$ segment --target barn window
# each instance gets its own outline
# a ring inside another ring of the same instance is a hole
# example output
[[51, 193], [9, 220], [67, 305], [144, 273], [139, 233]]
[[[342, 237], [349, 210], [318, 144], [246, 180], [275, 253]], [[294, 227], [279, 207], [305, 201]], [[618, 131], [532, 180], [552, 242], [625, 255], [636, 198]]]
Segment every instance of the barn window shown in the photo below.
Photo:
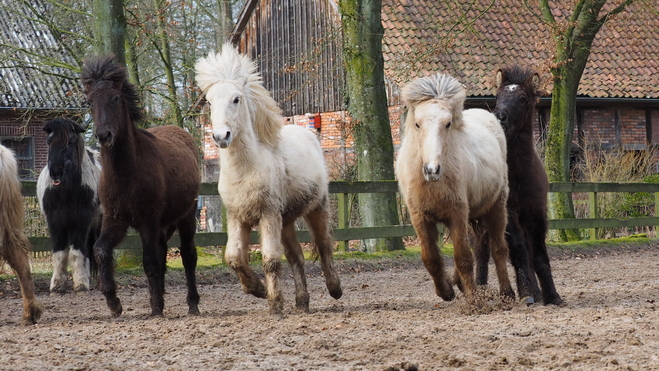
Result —
[[35, 180], [35, 164], [34, 137], [0, 137], [2, 145], [12, 150], [15, 154], [18, 165], [18, 172], [21, 180]]

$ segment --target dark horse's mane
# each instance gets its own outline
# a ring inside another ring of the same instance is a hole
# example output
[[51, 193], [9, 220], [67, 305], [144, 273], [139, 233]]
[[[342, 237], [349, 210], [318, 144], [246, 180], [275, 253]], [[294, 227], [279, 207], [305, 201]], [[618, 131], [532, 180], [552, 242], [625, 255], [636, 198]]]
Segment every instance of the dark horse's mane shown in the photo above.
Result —
[[92, 92], [95, 84], [106, 81], [115, 84], [120, 84], [122, 94], [127, 104], [128, 112], [130, 117], [133, 122], [138, 122], [143, 120], [144, 116], [142, 108], [140, 106], [140, 98], [134, 85], [127, 80], [127, 76], [126, 69], [119, 64], [113, 62], [114, 56], [109, 56], [104, 58], [100, 57], [85, 61], [82, 70], [82, 81], [85, 91]]
[[528, 96], [532, 99], [536, 99], [539, 94], [537, 90], [533, 86], [531, 78], [536, 74], [530, 67], [525, 66], [513, 65], [501, 67], [501, 71], [506, 75], [506, 82], [501, 85], [500, 89], [507, 85], [516, 84], [523, 86]]

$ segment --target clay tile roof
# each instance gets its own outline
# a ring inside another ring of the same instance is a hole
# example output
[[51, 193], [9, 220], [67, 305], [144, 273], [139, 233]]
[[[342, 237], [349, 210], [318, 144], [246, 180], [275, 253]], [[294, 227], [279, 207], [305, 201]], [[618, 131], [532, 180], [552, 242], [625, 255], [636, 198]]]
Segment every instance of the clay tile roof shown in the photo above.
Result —
[[[545, 83], [545, 91], [551, 91], [551, 78], [549, 66], [553, 43], [547, 27], [518, 0], [496, 0], [488, 10], [491, 0], [476, 0], [472, 7], [471, 2], [455, 2], [431, 0], [383, 0], [384, 49], [385, 69], [388, 78], [401, 86], [412, 78], [434, 72], [447, 72], [459, 78], [466, 86], [471, 96], [491, 96], [494, 70], [505, 64], [514, 63], [527, 65], [536, 69]], [[659, 18], [639, 4], [632, 4], [627, 10], [605, 24], [594, 41], [590, 57], [580, 83], [579, 95], [592, 97], [641, 98], [659, 98]], [[468, 10], [467, 15], [457, 24], [456, 20]], [[558, 10], [553, 10], [556, 17], [560, 16]]]

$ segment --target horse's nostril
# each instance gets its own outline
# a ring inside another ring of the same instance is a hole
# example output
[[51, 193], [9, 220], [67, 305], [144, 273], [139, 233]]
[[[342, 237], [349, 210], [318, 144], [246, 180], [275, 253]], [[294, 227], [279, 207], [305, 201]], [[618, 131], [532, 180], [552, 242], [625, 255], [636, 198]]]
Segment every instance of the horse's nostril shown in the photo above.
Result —
[[507, 115], [505, 113], [501, 112], [496, 112], [495, 115], [500, 122], [503, 123], [507, 122]]
[[229, 140], [231, 136], [231, 132], [229, 131], [227, 131], [226, 136], [224, 139], [227, 140]]

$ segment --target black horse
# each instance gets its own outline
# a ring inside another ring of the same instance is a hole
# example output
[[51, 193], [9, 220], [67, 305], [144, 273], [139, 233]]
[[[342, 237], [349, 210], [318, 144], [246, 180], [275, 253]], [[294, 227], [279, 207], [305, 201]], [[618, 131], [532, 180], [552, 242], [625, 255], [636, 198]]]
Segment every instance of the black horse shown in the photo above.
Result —
[[[519, 296], [526, 299], [529, 304], [542, 299], [545, 304], [561, 304], [563, 301], [557, 292], [553, 281], [548, 253], [545, 241], [548, 228], [547, 205], [548, 180], [543, 164], [535, 150], [533, 139], [532, 121], [538, 95], [539, 75], [530, 69], [512, 66], [499, 69], [496, 74], [497, 101], [494, 113], [499, 120], [506, 134], [510, 193], [507, 201], [508, 221], [506, 233], [510, 259], [515, 270]], [[487, 283], [487, 262], [490, 254], [477, 254], [477, 284]], [[537, 282], [538, 280], [542, 289], [542, 295]]]
[[67, 273], [67, 261], [71, 261], [73, 278], [73, 290], [77, 292], [90, 290], [90, 271], [94, 271], [93, 245], [100, 232], [102, 218], [99, 198], [97, 191], [101, 170], [97, 151], [86, 147], [83, 135], [85, 129], [72, 121], [64, 118], [59, 118], [47, 122], [42, 129], [47, 133], [48, 155], [48, 163], [40, 174], [37, 185], [37, 193], [41, 209], [46, 217], [51, 240], [53, 267], [53, 274], [50, 287], [51, 292], [66, 293]]
[[200, 183], [197, 147], [193, 137], [183, 129], [172, 125], [160, 126], [143, 130], [135, 125], [144, 118], [135, 87], [128, 82], [126, 69], [109, 58], [86, 60], [83, 66], [82, 81], [87, 99], [90, 103], [95, 129], [95, 134], [101, 146], [101, 157], [102, 169], [99, 191], [102, 206], [105, 212], [101, 234], [94, 247], [99, 270], [100, 286], [113, 316], [119, 316], [122, 312], [121, 301], [117, 298], [113, 267], [113, 250], [124, 237], [129, 226], [135, 228], [140, 235], [143, 251], [143, 265], [147, 277], [150, 294], [151, 315], [162, 315], [164, 304], [164, 283], [166, 264], [167, 241], [177, 228], [181, 240], [180, 250], [187, 280], [189, 314], [198, 314], [199, 295], [197, 291], [195, 273], [197, 256], [194, 238], [196, 227], [195, 214]]

